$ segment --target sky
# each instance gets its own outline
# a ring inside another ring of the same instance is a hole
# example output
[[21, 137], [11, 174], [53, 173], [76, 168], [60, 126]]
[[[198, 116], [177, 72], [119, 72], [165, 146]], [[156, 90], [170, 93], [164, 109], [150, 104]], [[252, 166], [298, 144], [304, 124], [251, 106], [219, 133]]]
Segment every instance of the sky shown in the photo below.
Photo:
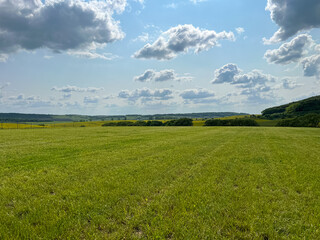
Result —
[[76, 114], [99, 115], [213, 112], [243, 112], [256, 114], [269, 107], [313, 96], [320, 95], [320, 0], [99, 0], [66, 0], [0, 0], [0, 112], [38, 113], [49, 114]]

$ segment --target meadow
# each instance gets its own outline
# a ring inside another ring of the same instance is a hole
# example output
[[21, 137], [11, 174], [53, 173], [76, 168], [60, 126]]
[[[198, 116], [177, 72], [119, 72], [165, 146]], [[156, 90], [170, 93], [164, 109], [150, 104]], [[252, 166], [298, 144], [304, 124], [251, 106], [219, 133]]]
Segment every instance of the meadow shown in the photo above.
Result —
[[7, 129], [0, 130], [0, 239], [320, 239], [320, 129], [312, 128], [234, 127], [81, 127], [75, 128]]

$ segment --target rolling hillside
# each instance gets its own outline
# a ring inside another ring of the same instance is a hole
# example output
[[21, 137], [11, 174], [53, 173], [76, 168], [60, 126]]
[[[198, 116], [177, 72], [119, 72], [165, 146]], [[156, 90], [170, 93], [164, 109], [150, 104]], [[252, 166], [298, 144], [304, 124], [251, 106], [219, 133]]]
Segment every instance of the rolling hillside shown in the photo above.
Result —
[[269, 119], [290, 118], [301, 116], [311, 113], [316, 113], [320, 114], [320, 95], [294, 102], [279, 106], [269, 108], [262, 111], [262, 117]]

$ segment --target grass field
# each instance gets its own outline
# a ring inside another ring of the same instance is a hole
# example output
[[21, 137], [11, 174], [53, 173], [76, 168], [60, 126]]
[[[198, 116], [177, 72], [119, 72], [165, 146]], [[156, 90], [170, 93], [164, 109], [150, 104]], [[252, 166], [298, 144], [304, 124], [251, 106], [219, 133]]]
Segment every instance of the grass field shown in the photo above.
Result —
[[320, 129], [294, 128], [230, 127], [93, 127], [91, 128], [66, 128], [27, 130], [0, 130], [0, 239], [320, 239]]

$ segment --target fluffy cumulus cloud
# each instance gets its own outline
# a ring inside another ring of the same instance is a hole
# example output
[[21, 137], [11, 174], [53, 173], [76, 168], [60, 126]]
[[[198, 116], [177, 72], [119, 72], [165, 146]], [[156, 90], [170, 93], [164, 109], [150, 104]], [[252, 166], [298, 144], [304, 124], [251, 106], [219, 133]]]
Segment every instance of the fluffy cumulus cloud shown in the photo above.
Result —
[[126, 99], [131, 102], [136, 102], [140, 100], [142, 104], [143, 103], [155, 101], [159, 101], [168, 100], [173, 98], [173, 91], [169, 89], [159, 89], [153, 90], [146, 88], [142, 88], [144, 89], [138, 89], [131, 91], [127, 90], [123, 90], [118, 94], [118, 98], [125, 99]]
[[41, 48], [46, 48], [55, 52], [59, 52], [71, 50], [92, 48], [92, 46], [103, 46], [107, 44], [123, 38], [124, 34], [119, 27], [119, 22], [112, 18], [115, 12], [120, 13], [124, 11], [126, 4], [126, 0], [87, 1], [81, 0], [68, 0], [64, 1], [58, 0], [43, 1], [37, 0], [0, 0], [0, 61], [4, 59], [6, 55], [21, 50], [33, 50]]
[[313, 28], [320, 28], [320, 0], [268, 0], [266, 10], [269, 10], [271, 13], [271, 19], [280, 27], [278, 31], [269, 39], [264, 39], [266, 44], [273, 43], [286, 40], [290, 37], [294, 36], [297, 33], [302, 30], [307, 30]]
[[242, 73], [242, 70], [238, 68], [238, 66], [234, 64], [230, 63], [225, 65], [219, 69], [215, 70], [215, 76], [213, 82], [212, 80], [212, 84], [216, 84], [229, 83], [241, 88], [250, 88], [254, 87], [258, 85], [264, 85], [268, 82], [274, 82], [276, 78], [272, 76], [267, 74], [263, 74], [260, 70], [252, 70], [251, 72], [247, 73]]
[[174, 81], [188, 81], [192, 80], [192, 77], [187, 75], [183, 75], [183, 76], [176, 74], [174, 70], [170, 69], [160, 70], [162, 71], [156, 71], [152, 69], [148, 69], [150, 70], [147, 70], [142, 74], [138, 76], [134, 77], [134, 81], [145, 82], [155, 82]]
[[185, 25], [180, 25], [171, 28], [162, 34], [155, 42], [151, 44], [147, 44], [141, 49], [134, 54], [135, 58], [151, 59], [164, 60], [169, 60], [174, 58], [180, 53], [186, 53], [192, 48], [196, 54], [204, 50], [207, 50], [215, 46], [219, 46], [219, 40], [227, 39], [228, 40], [235, 40], [234, 33], [225, 31], [218, 33], [212, 30], [206, 30], [194, 27], [195, 26], [187, 24]]
[[215, 73], [214, 79], [211, 84], [218, 84], [227, 83], [236, 86], [240, 91], [240, 95], [244, 95], [247, 96], [247, 100], [252, 102], [256, 101], [260, 103], [265, 103], [271, 100], [272, 96], [270, 84], [274, 82], [278, 79], [269, 74], [265, 74], [259, 70], [253, 70], [247, 73], [243, 73], [243, 71], [237, 67], [237, 65], [230, 63], [216, 70]]
[[320, 54], [317, 54], [310, 56], [303, 59], [301, 63], [304, 71], [304, 76], [311, 77], [315, 76], [316, 77], [319, 79], [320, 79]]
[[234, 77], [240, 73], [240, 69], [235, 64], [231, 63], [229, 63], [220, 68], [216, 70], [214, 74], [215, 76], [214, 80], [212, 82], [213, 84], [226, 83], [230, 83], [234, 81]]
[[295, 62], [297, 62], [308, 53], [308, 48], [314, 43], [311, 36], [307, 34], [301, 34], [293, 39], [289, 42], [283, 44], [277, 49], [271, 50], [267, 50], [267, 51], [264, 56], [266, 60], [270, 63], [281, 64], [289, 64]]
[[62, 92], [64, 93], [79, 92], [87, 92], [94, 93], [105, 90], [103, 89], [105, 88], [100, 88], [92, 87], [82, 88], [75, 86], [68, 86], [70, 85], [59, 88], [58, 87], [54, 87], [50, 89], [53, 91]]
[[252, 70], [251, 72], [243, 74], [236, 75], [231, 83], [237, 85], [237, 87], [244, 88], [253, 88], [258, 87], [256, 88], [262, 91], [268, 91], [270, 88], [266, 86], [267, 83], [274, 82], [276, 78], [268, 74], [263, 73], [259, 70]]

